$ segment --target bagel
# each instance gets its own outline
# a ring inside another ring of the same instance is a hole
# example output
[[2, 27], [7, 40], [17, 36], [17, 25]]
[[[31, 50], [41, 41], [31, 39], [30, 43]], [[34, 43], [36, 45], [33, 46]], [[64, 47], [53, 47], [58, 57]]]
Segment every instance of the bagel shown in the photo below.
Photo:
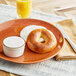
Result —
[[[27, 44], [29, 48], [30, 49], [35, 52], [38, 53], [44, 53], [52, 51], [56, 46], [57, 45], [57, 41], [55, 37], [52, 32], [47, 31], [49, 30], [43, 29], [37, 29], [35, 30], [34, 30], [28, 35], [27, 40]], [[40, 42], [40, 38], [43, 38], [44, 40], [44, 42]]]

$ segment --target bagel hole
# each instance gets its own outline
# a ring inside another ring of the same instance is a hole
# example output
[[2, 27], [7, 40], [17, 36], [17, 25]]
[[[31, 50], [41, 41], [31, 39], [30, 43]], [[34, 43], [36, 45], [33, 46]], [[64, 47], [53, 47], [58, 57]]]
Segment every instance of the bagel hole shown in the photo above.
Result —
[[45, 43], [45, 41], [43, 37], [40, 37], [40, 43]]

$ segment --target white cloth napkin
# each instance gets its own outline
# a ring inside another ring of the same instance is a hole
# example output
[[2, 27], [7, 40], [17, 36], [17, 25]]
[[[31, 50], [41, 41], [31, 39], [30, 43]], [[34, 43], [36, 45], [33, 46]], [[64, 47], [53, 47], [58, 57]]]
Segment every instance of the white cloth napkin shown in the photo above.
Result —
[[[5, 71], [21, 75], [28, 76], [76, 76], [76, 61], [70, 60], [72, 61], [55, 61], [55, 59], [51, 58], [53, 59], [50, 59], [46, 61], [34, 64], [19, 64], [6, 61], [2, 59], [0, 59], [0, 69]], [[12, 20], [10, 19], [15, 19], [16, 17], [16, 8], [11, 6], [0, 4], [0, 23], [4, 22], [5, 21]], [[61, 17], [59, 17], [54, 15], [50, 15], [37, 11], [33, 11], [31, 17], [31, 18], [35, 18], [51, 22], [55, 22], [60, 21], [65, 19], [67, 18]]]

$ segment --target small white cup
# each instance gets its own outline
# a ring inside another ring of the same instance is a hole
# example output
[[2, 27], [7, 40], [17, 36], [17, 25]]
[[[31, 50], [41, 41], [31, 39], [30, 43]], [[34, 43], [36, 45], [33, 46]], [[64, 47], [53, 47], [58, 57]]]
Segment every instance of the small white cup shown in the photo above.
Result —
[[10, 36], [12, 37], [8, 37], [3, 40], [3, 46], [4, 54], [9, 57], [18, 57], [22, 55], [23, 55], [25, 46], [25, 42], [22, 38], [15, 36]]

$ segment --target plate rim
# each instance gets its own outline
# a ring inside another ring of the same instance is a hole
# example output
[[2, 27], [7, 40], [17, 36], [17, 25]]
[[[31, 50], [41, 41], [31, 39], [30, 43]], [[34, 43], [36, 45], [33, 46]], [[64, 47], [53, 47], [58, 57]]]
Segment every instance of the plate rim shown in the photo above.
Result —
[[64, 43], [64, 38], [62, 32], [51, 22], [46, 21], [39, 19], [32, 18], [29, 18], [25, 19], [16, 19], [10, 20], [0, 23], [0, 25], [11, 21], [22, 20], [36, 20], [48, 23], [56, 28], [61, 34], [63, 39], [63, 43], [61, 48], [60, 48], [58, 52], [53, 55], [46, 58], [39, 60], [41, 59], [30, 62], [18, 62], [6, 59], [5, 58], [0, 56], [1, 59], [15, 63], [22, 64], [30, 64], [42, 62], [54, 57], [55, 56], [58, 54], [63, 47]]

